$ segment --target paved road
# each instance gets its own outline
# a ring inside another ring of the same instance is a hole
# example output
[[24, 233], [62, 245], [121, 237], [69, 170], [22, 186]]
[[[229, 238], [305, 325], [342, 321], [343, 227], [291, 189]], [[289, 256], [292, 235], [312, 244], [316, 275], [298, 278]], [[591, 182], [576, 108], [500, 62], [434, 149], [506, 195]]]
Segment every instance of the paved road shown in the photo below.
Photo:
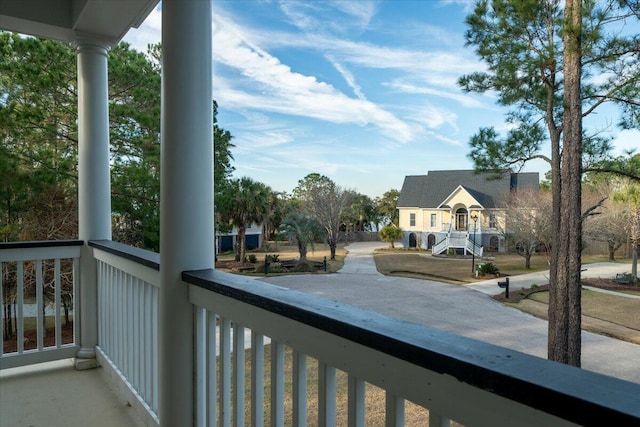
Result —
[[[321, 296], [344, 303], [372, 310], [381, 313], [530, 354], [545, 358], [547, 353], [547, 322], [513, 308], [502, 305], [491, 298], [483, 289], [493, 289], [488, 286], [457, 286], [434, 281], [385, 276], [377, 272], [372, 253], [375, 248], [387, 246], [383, 243], [363, 242], [349, 245], [344, 267], [337, 273], [328, 275], [280, 276], [259, 279], [266, 282]], [[640, 346], [583, 331], [583, 343], [582, 360], [583, 368], [640, 383]]]

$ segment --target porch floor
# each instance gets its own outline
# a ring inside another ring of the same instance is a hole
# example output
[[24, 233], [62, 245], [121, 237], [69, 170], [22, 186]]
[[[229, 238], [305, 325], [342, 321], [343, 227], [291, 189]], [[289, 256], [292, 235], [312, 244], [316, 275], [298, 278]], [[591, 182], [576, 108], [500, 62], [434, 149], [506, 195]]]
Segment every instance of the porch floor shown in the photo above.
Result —
[[59, 427], [68, 426], [91, 426], [98, 427], [143, 426], [142, 422], [137, 419], [131, 407], [118, 399], [103, 378], [101, 368], [78, 371], [74, 368], [72, 359], [56, 361], [23, 367], [0, 370], [0, 427], [16, 426], [36, 427], [45, 426]]

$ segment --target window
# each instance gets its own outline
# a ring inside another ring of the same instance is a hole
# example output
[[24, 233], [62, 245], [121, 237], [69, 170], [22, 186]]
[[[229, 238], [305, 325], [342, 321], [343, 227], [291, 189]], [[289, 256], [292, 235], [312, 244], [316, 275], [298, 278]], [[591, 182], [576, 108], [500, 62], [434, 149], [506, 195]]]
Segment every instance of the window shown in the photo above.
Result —
[[432, 213], [430, 217], [430, 224], [431, 228], [435, 228], [436, 226], [436, 214], [434, 213]]
[[416, 225], [416, 215], [415, 213], [411, 213], [410, 216], [410, 226], [413, 227]]
[[490, 213], [489, 216], [489, 228], [495, 229], [496, 227], [497, 229], [497, 217], [495, 213]]

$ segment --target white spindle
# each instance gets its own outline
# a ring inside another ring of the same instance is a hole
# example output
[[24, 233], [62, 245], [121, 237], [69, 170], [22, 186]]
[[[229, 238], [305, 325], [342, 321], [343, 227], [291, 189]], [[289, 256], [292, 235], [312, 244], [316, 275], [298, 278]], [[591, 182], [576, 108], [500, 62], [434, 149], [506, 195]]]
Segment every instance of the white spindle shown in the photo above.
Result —
[[78, 325], [80, 317], [79, 314], [80, 313], [79, 304], [80, 299], [79, 294], [79, 278], [80, 262], [79, 258], [73, 258], [73, 272], [72, 276], [73, 284], [73, 289], [72, 294], [73, 302], [72, 306], [74, 310], [73, 317], [73, 328], [74, 344], [80, 343], [80, 329]]
[[293, 425], [303, 427], [307, 426], [307, 358], [306, 354], [293, 350], [293, 382], [292, 386], [293, 390]]
[[217, 423], [217, 372], [216, 368], [217, 354], [217, 317], [214, 313], [207, 311], [207, 316], [206, 359], [208, 376], [207, 374], [207, 395], [208, 399], [207, 404], [207, 423], [208, 427], [216, 427]]
[[217, 317], [215, 313], [207, 312], [207, 344], [206, 348], [207, 368], [208, 373], [207, 378], [207, 425], [210, 427], [216, 427], [218, 419], [217, 405], [218, 397], [218, 379], [216, 371], [216, 361], [218, 353], [218, 346], [216, 337], [218, 329], [216, 322]]
[[196, 361], [195, 363], [196, 373], [195, 377], [196, 387], [196, 401], [194, 406], [196, 413], [196, 427], [206, 427], [207, 417], [207, 409], [206, 405], [207, 401], [207, 375], [208, 377], [206, 350], [208, 344], [206, 338], [207, 337], [206, 322], [207, 311], [200, 307], [195, 307], [195, 325], [194, 330], [196, 339], [195, 340], [196, 349], [195, 354]]
[[429, 426], [432, 427], [450, 427], [451, 424], [449, 419], [445, 417], [433, 410], [429, 410]]
[[24, 264], [22, 260], [17, 263], [17, 298], [16, 296], [17, 304], [16, 310], [17, 324], [17, 352], [21, 355], [24, 351], [24, 306], [23, 308], [24, 300]]
[[220, 354], [219, 358], [220, 364], [220, 424], [224, 427], [230, 427], [231, 423], [231, 364], [230, 360], [231, 356], [231, 322], [228, 318], [221, 317], [220, 322]]
[[365, 382], [352, 375], [348, 375], [348, 426], [353, 427], [365, 427]]
[[62, 345], [62, 336], [61, 315], [60, 311], [61, 307], [61, 290], [60, 263], [60, 259], [54, 259], [54, 305], [55, 335], [55, 346], [59, 349]]
[[37, 332], [37, 347], [38, 351], [43, 351], [43, 341], [45, 333], [44, 324], [45, 316], [44, 318], [43, 280], [42, 270], [43, 266], [42, 260], [37, 260], [35, 270], [36, 268], [36, 296], [37, 316], [36, 314], [37, 324], [36, 328]]
[[153, 286], [145, 286], [143, 290], [142, 323], [143, 358], [143, 363], [144, 379], [141, 384], [141, 388], [144, 395], [148, 397], [148, 401], [151, 405], [152, 386], [151, 388], [152, 374], [152, 351], [153, 353], [152, 344], [151, 324], [152, 320], [151, 314], [152, 294]]
[[4, 344], [5, 320], [4, 299], [3, 290], [4, 264], [0, 261], [0, 306], [2, 306], [2, 310], [0, 310], [0, 322], [1, 327], [0, 332], [0, 356], [4, 355]]
[[405, 421], [404, 400], [388, 392], [387, 391], [385, 400], [386, 412], [386, 416], [385, 427], [404, 427]]
[[319, 360], [318, 367], [318, 409], [319, 425], [329, 427], [336, 425], [336, 369]]
[[152, 366], [153, 380], [152, 385], [153, 395], [152, 401], [153, 403], [152, 408], [157, 415], [159, 406], [158, 393], [159, 382], [158, 375], [158, 320], [158, 310], [159, 292], [158, 288], [154, 287], [152, 288], [153, 295], [153, 300], [151, 305], [152, 311], [152, 337], [153, 339], [151, 352], [152, 354]]
[[284, 425], [284, 382], [285, 350], [284, 345], [276, 341], [271, 340], [271, 394], [270, 398], [271, 416], [271, 427], [280, 427]]
[[264, 336], [252, 330], [251, 338], [252, 342], [251, 361], [251, 422], [254, 427], [264, 427]]
[[233, 421], [236, 426], [244, 426], [245, 410], [245, 356], [244, 327], [236, 322], [233, 327], [234, 341], [233, 369], [234, 399], [234, 414]]

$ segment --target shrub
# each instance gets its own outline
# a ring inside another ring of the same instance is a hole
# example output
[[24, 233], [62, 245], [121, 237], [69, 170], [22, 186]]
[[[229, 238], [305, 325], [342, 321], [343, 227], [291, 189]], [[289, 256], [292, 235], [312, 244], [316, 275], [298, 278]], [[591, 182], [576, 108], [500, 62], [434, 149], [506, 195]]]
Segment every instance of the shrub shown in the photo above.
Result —
[[252, 264], [255, 264], [257, 260], [257, 258], [255, 254], [250, 254], [246, 256], [246, 261]]
[[485, 263], [478, 266], [478, 274], [483, 275], [489, 275], [493, 274], [495, 275], [499, 274], [499, 270], [497, 266], [492, 263]]
[[302, 262], [299, 261], [296, 265], [292, 270], [292, 271], [297, 272], [313, 272], [314, 270], [313, 266], [310, 262], [306, 261], [302, 261]]
[[269, 254], [267, 255], [266, 256], [266, 261], [270, 263], [274, 263], [279, 262], [279, 254]]

